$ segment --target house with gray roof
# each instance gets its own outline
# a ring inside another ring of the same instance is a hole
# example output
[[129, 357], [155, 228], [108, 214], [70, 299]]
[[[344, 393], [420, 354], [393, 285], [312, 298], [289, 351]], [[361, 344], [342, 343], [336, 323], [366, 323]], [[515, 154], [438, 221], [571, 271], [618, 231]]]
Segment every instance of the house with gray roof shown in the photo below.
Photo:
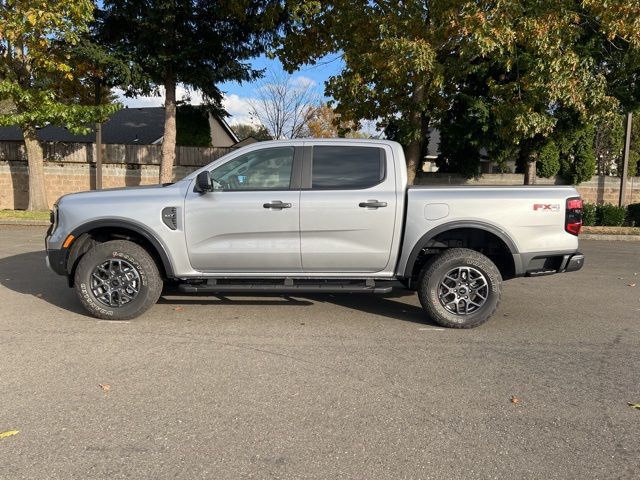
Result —
[[[148, 107], [146, 108], [123, 108], [112, 115], [108, 121], [103, 124], [102, 131], [102, 140], [104, 144], [128, 144], [149, 145], [162, 143], [164, 132], [164, 107]], [[178, 144], [189, 145], [194, 143], [180, 143], [181, 138], [189, 142], [189, 132], [194, 129], [194, 112], [198, 113], [195, 117], [195, 128], [209, 133], [210, 145], [203, 145], [201, 137], [199, 146], [230, 147], [238, 143], [238, 139], [234, 132], [223, 118], [199, 107], [190, 107], [184, 110], [179, 107], [176, 121], [178, 133]], [[76, 135], [63, 127], [49, 125], [38, 130], [37, 134], [40, 142], [95, 143], [95, 132], [85, 135]], [[16, 126], [0, 127], [0, 141], [23, 141], [22, 131]], [[181, 135], [181, 130], [188, 130], [185, 135]], [[183, 122], [185, 127], [180, 129]]]

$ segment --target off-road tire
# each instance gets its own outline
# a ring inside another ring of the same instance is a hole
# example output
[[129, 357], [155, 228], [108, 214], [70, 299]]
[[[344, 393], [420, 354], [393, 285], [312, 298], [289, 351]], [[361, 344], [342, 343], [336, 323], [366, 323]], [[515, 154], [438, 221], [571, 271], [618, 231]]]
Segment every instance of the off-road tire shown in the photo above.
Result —
[[[502, 286], [502, 277], [494, 263], [486, 256], [473, 250], [462, 248], [452, 248], [445, 251], [427, 263], [423, 268], [419, 276], [417, 287], [419, 299], [423, 308], [429, 317], [443, 327], [466, 329], [476, 327], [487, 321], [495, 312], [499, 306]], [[455, 314], [446, 309], [439, 299], [439, 292], [440, 284], [448, 272], [457, 267], [467, 267], [471, 267], [482, 273], [488, 284], [488, 296], [484, 304], [474, 312], [466, 315]]]
[[[135, 243], [124, 240], [115, 240], [97, 244], [82, 257], [75, 272], [75, 290], [85, 309], [94, 317], [109, 320], [125, 320], [138, 317], [156, 303], [162, 292], [163, 282], [154, 259], [144, 248]], [[91, 277], [96, 266], [111, 259], [124, 260], [136, 269], [140, 279], [138, 294], [130, 302], [118, 307], [110, 307], [101, 302], [94, 294], [91, 287]]]

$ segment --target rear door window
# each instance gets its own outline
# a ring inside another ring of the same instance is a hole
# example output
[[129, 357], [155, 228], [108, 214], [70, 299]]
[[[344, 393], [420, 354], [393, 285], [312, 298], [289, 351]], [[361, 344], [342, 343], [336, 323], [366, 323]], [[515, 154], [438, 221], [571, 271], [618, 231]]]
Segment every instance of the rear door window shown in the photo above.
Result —
[[382, 182], [385, 177], [385, 160], [384, 149], [377, 147], [351, 146], [313, 146], [312, 175], [312, 189], [362, 189], [372, 187]]

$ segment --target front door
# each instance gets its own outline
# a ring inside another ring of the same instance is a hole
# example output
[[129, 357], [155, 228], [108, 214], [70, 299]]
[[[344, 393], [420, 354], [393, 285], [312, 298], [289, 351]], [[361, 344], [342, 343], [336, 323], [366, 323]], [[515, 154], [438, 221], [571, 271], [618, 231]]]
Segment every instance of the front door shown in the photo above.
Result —
[[376, 146], [357, 146], [318, 144], [312, 147], [311, 166], [302, 169], [312, 178], [303, 179], [306, 188], [301, 192], [301, 243], [302, 265], [304, 272], [359, 272], [366, 273], [382, 271], [388, 266], [395, 227], [396, 199], [395, 170], [385, 148]]
[[300, 192], [296, 184], [294, 164], [295, 150], [294, 146], [280, 146], [253, 150], [213, 168], [210, 175], [214, 191], [202, 194], [194, 192], [192, 186], [186, 197], [185, 206], [185, 226], [187, 247], [191, 264], [196, 271], [240, 273], [301, 272], [300, 243], [299, 234]]

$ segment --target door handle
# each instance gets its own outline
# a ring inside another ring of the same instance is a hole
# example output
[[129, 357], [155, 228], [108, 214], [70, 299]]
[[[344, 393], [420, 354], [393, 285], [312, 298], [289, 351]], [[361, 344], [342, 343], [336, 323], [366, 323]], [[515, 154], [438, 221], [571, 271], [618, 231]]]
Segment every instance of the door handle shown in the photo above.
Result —
[[387, 202], [382, 202], [375, 200], [367, 200], [369, 201], [359, 203], [359, 207], [364, 208], [374, 208], [374, 209], [383, 207], [387, 207]]
[[263, 204], [263, 208], [268, 209], [278, 209], [291, 208], [293, 204], [289, 203], [284, 203], [281, 201], [271, 201], [273, 202], [265, 203]]

